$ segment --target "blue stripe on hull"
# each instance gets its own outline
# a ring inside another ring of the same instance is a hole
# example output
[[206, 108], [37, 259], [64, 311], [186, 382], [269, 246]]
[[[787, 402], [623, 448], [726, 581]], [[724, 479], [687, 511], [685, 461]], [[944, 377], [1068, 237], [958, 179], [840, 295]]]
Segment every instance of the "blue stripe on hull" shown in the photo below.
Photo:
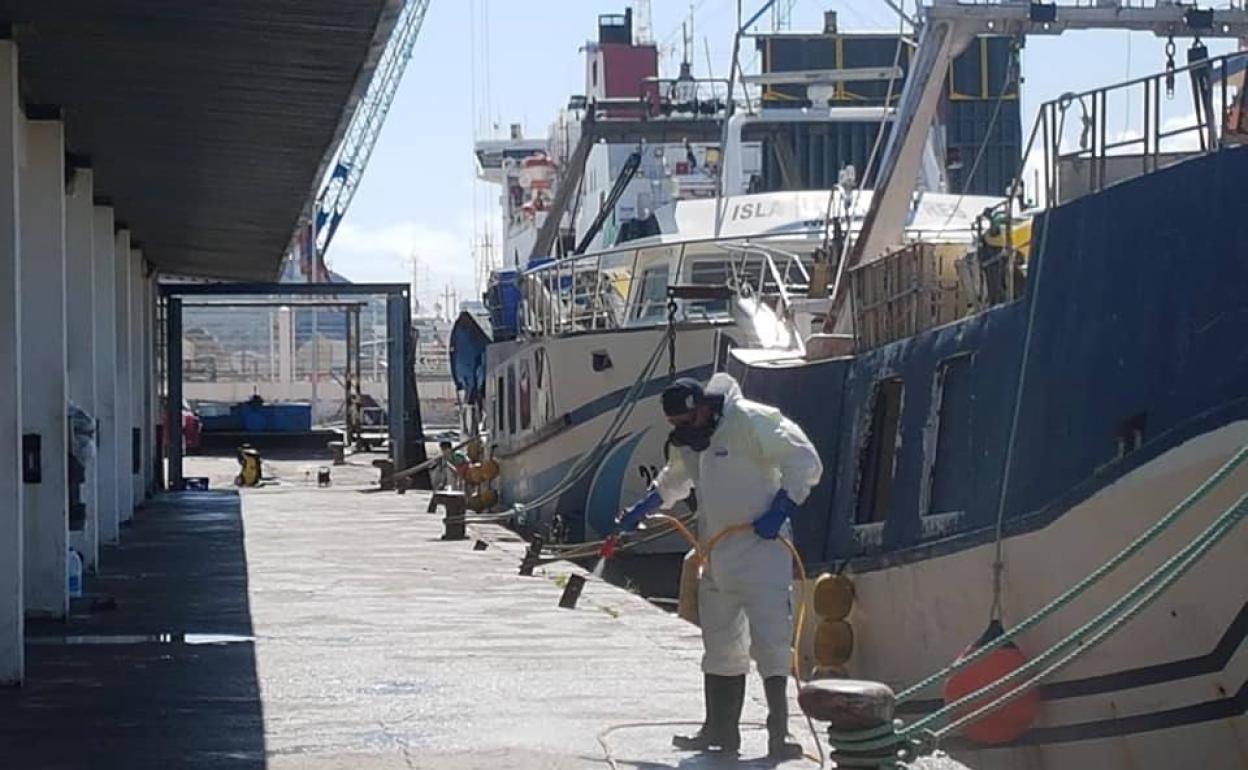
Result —
[[[631, 386], [612, 391], [584, 404], [568, 414], [567, 423], [570, 427], [586, 423], [618, 408]], [[672, 380], [665, 376], [652, 379], [645, 384], [640, 399], [656, 397]], [[713, 368], [710, 364], [683, 370], [676, 372], [675, 377], [688, 377], [701, 380], [709, 378], [713, 372]]]
[[1180, 727], [1241, 716], [1248, 712], [1248, 681], [1234, 695], [1176, 708], [1117, 718], [1060, 726], [1037, 728], [1030, 730], [1012, 745], [1020, 746], [1054, 744], [1122, 736]]
[[[1084, 678], [1055, 682], [1039, 686], [1039, 690], [1043, 698], [1050, 701], [1104, 694], [1187, 679], [1222, 672], [1248, 637], [1248, 603], [1245, 603], [1212, 650], [1202, 655]], [[911, 700], [898, 706], [898, 714], [921, 715], [933, 712], [944, 704], [940, 699]]]
[[[617, 457], [625, 464], [643, 433], [644, 429], [625, 452], [620, 452], [618, 444], [627, 438], [627, 434], [615, 437], [614, 446], [597, 465], [587, 470], [571, 488], [559, 496], [552, 509], [563, 515], [569, 524], [569, 542], [589, 540], [599, 526], [605, 526], [606, 517], [614, 517], [619, 506], [619, 482], [627, 468], [620, 468], [618, 477], [594, 481], [608, 458]], [[618, 409], [630, 388], [620, 388], [600, 396], [570, 412], [565, 418], [566, 432]], [[579, 455], [529, 475], [529, 498], [534, 499], [555, 486], [563, 477], [569, 467], [579, 459]], [[656, 397], [671, 381], [668, 376], [650, 379], [643, 388], [640, 399]], [[710, 378], [714, 367], [708, 364], [679, 371], [675, 377]], [[518, 502], [514, 484], [505, 480], [501, 484], [503, 506]], [[520, 454], [545, 450], [549, 441], [521, 450]], [[605, 482], [606, 486], [601, 494], [596, 490]], [[558, 436], [549, 440], [558, 442]]]

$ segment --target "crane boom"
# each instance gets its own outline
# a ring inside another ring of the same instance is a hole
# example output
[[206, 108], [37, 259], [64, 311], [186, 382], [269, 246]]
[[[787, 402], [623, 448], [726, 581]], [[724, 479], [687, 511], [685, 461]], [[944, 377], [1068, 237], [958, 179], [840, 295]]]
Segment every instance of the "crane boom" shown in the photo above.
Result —
[[324, 255], [356, 191], [419, 35], [430, 0], [407, 0], [401, 11], [363, 97], [357, 106], [339, 147], [335, 160], [316, 200], [314, 215], [314, 248], [318, 256]]

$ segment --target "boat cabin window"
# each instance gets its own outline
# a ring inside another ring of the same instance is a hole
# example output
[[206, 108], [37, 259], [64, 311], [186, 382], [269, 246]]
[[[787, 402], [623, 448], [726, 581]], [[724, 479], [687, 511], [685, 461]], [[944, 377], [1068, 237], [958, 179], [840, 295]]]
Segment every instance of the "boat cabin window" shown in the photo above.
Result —
[[635, 305], [632, 316], [632, 320], [648, 320], [661, 319], [666, 316], [667, 298], [666, 294], [669, 276], [669, 267], [666, 263], [647, 268], [643, 271]]
[[[692, 261], [689, 270], [689, 282], [694, 285], [715, 286], [729, 285], [731, 273], [727, 260], [718, 259]], [[728, 300], [712, 300], [694, 301], [690, 300], [685, 302], [684, 313], [686, 317], [696, 319], [706, 315], [711, 316], [728, 314], [729, 309]]]
[[500, 435], [503, 431], [505, 422], [504, 392], [504, 377], [500, 375], [496, 379], [494, 391], [495, 421], [495, 432]]
[[513, 435], [516, 433], [517, 425], [516, 417], [517, 413], [515, 370], [514, 363], [508, 366], [506, 373], [506, 406], [507, 428], [508, 434]]
[[520, 362], [519, 382], [519, 421], [521, 430], [528, 430], [532, 424], [532, 393], [529, 362], [526, 358]]
[[975, 420], [974, 397], [971, 389], [972, 359], [970, 355], [960, 355], [943, 362], [937, 374], [938, 380], [936, 391], [938, 395], [935, 453], [931, 460], [930, 501], [926, 513], [933, 514], [961, 512], [966, 511], [975, 482], [973, 438], [975, 434]]
[[900, 376], [879, 381], [875, 389], [869, 423], [865, 432], [866, 440], [859, 452], [859, 470], [855, 524], [867, 524], [884, 521], [888, 515], [895, 467], [895, 456], [903, 394], [903, 383]]

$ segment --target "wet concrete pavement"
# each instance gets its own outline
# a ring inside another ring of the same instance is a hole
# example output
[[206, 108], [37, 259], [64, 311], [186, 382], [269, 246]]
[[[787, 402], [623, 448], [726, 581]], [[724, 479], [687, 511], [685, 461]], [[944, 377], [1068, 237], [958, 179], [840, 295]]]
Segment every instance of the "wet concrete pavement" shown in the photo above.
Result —
[[[233, 459], [194, 458], [187, 475], [209, 475], [216, 491], [163, 496], [138, 515], [118, 548], [104, 552], [105, 573], [87, 580], [87, 591], [116, 597], [116, 610], [80, 608], [69, 623], [34, 626], [28, 636], [28, 684], [22, 691], [0, 691], [0, 766], [8, 768], [182, 767], [193, 768], [569, 768], [606, 767], [598, 736], [615, 724], [701, 719], [698, 630], [620, 588], [591, 581], [575, 610], [558, 609], [559, 577], [577, 568], [555, 564], [527, 579], [516, 572], [522, 546], [498, 529], [483, 533], [493, 544], [480, 552], [469, 542], [441, 542], [439, 517], [425, 513], [427, 494], [368, 493], [376, 474], [365, 459], [356, 465], [333, 469], [334, 486], [316, 489], [313, 460], [269, 463], [275, 483], [239, 494], [219, 486], [234, 473]], [[605, 736], [621, 768], [775, 766], [749, 760], [764, 753], [765, 732], [748, 729], [741, 763], [675, 752], [668, 745], [673, 726], [622, 728]], [[761, 684], [752, 676], [745, 720], [762, 720]], [[792, 730], [810, 742], [803, 722], [794, 717]], [[804, 760], [784, 767], [815, 767]]]

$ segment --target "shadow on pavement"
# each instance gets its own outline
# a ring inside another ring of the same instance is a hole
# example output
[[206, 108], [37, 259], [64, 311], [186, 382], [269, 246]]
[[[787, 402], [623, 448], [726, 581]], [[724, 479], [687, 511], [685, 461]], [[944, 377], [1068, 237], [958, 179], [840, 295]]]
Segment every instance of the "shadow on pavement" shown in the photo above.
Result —
[[86, 598], [75, 601], [70, 621], [27, 623], [26, 684], [20, 689], [0, 690], [0, 766], [18, 768], [256, 768], [265, 768], [265, 740], [248, 597], [248, 581], [239, 496], [232, 491], [165, 494], [148, 503], [122, 532], [122, 546], [102, 549], [101, 574], [85, 579]]

